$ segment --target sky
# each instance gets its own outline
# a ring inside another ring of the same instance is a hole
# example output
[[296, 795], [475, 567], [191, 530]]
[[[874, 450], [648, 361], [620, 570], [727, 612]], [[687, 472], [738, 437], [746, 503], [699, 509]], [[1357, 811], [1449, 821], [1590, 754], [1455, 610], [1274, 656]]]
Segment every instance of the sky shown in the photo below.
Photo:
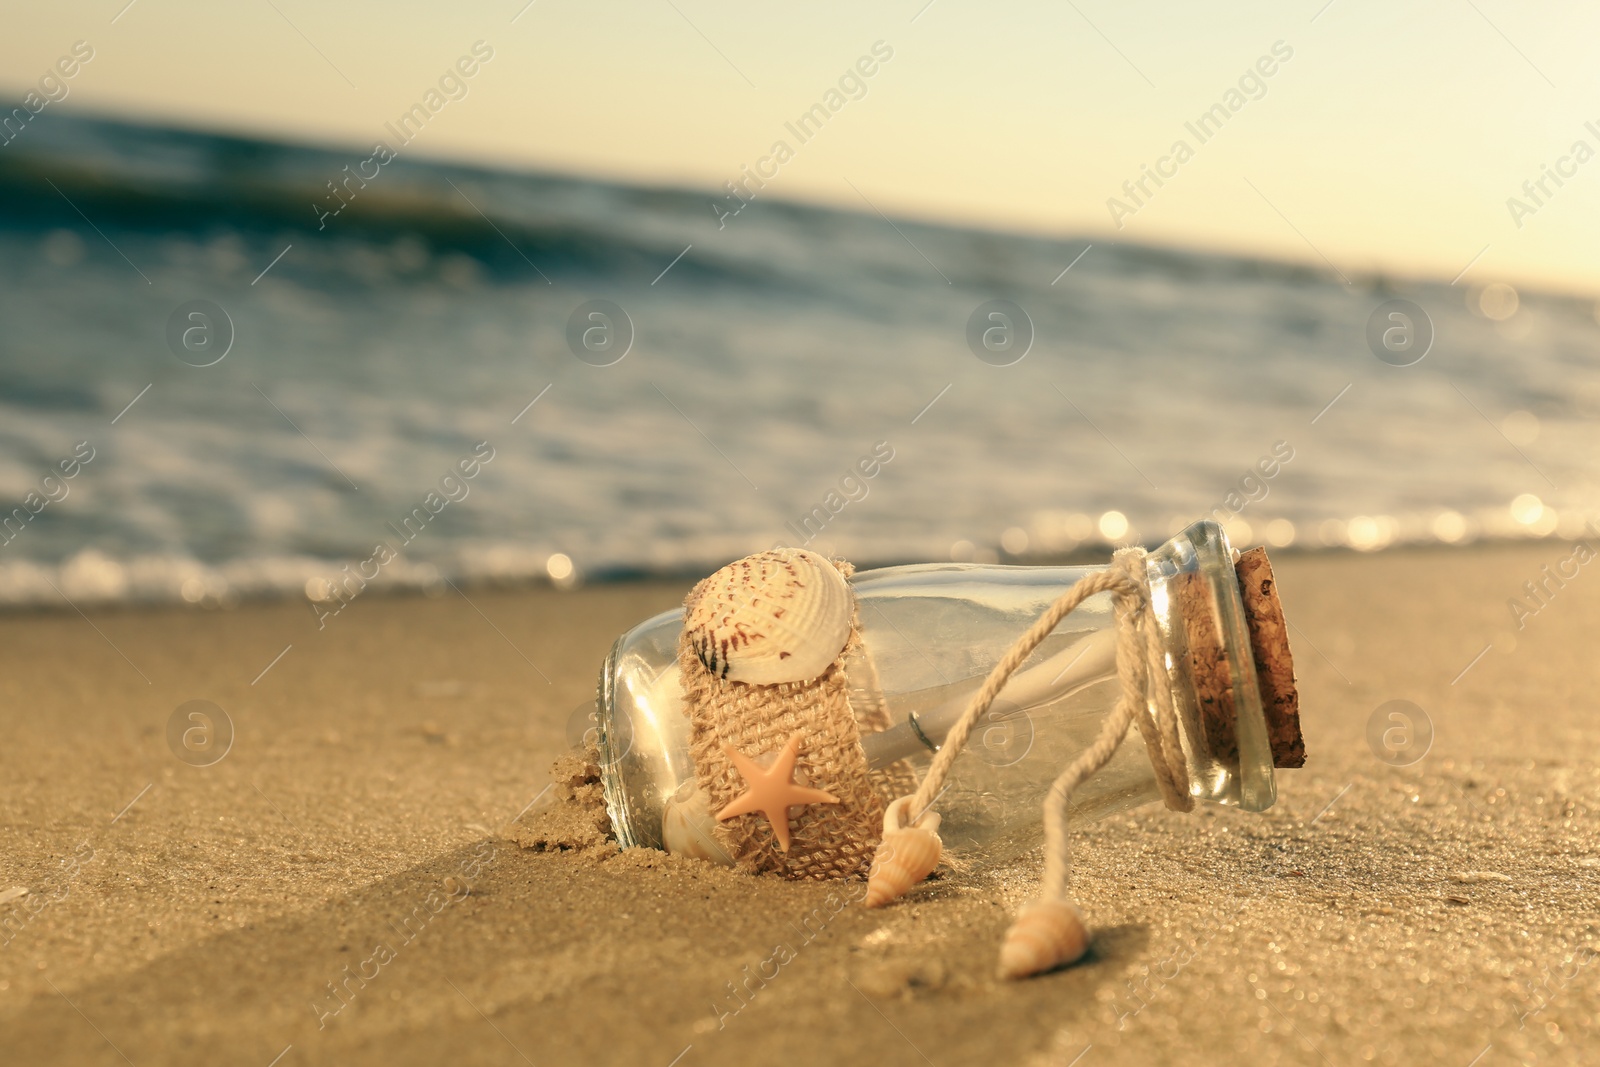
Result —
[[[15, 102], [81, 40], [95, 53], [69, 80], [59, 109], [342, 146], [367, 147], [480, 40], [494, 52], [407, 153], [717, 192], [758, 162], [771, 177], [761, 195], [1004, 230], [1248, 253], [1323, 265], [1348, 276], [1369, 270], [1600, 293], [1600, 167], [1575, 142], [1600, 155], [1600, 69], [1589, 52], [1600, 37], [1600, 5], [1552, 4], [1535, 11], [1504, 0], [1438, 0], [1401, 6], [1370, 0], [1206, 4], [925, 0], [768, 6], [710, 0], [499, 0], [454, 5], [250, 0], [225, 5], [189, 0], [101, 0], [14, 8], [0, 37], [0, 92]], [[817, 104], [837, 106], [820, 132], [803, 141], [786, 127]], [[1221, 128], [1189, 129], [1216, 104], [1228, 115]], [[1168, 176], [1133, 188], [1147, 166]], [[792, 153], [763, 164], [781, 139]], [[846, 78], [860, 61], [871, 77]]]

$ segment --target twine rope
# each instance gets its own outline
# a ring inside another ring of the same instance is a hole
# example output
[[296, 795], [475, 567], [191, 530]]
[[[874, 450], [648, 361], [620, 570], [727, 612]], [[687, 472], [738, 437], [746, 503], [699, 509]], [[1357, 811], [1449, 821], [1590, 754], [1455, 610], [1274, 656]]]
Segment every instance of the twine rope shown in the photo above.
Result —
[[1090, 597], [1105, 591], [1112, 595], [1117, 639], [1115, 659], [1120, 687], [1119, 699], [1093, 744], [1072, 761], [1054, 781], [1043, 804], [1046, 855], [1042, 895], [1047, 899], [1067, 899], [1071, 868], [1067, 829], [1067, 808], [1073, 790], [1112, 759], [1132, 724], [1136, 724], [1145, 743], [1164, 802], [1172, 810], [1189, 811], [1194, 807], [1170, 689], [1165, 681], [1164, 648], [1151, 603], [1142, 547], [1117, 550], [1108, 569], [1083, 577], [1059, 597], [997, 663], [946, 738], [908, 806], [915, 815], [906, 821], [913, 826], [929, 811], [976, 723], [986, 714], [1014, 672], [1053, 631], [1059, 622]]

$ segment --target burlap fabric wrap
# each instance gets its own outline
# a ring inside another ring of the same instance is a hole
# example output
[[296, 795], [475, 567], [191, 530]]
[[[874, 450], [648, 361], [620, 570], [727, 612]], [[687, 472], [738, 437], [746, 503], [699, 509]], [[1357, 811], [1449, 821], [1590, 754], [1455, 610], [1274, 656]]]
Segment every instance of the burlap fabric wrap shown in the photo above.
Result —
[[[885, 799], [901, 793], [912, 772], [901, 764], [882, 772], [869, 772], [859, 734], [888, 728], [889, 718], [861, 639], [858, 613], [843, 651], [821, 675], [807, 682], [755, 685], [719, 679], [706, 669], [686, 640], [679, 640], [678, 657], [687, 713], [691, 721], [690, 749], [698, 784], [713, 815], [747, 791], [744, 780], [722, 749], [725, 743], [757, 761], [778, 752], [796, 732], [802, 737], [794, 780], [799, 784], [825, 790], [840, 800], [837, 804], [817, 803], [790, 810], [790, 850], [781, 851], [765, 814], [750, 813], [715, 822], [713, 835], [741, 867], [797, 879], [838, 879], [866, 873], [880, 837]], [[702, 586], [698, 584], [686, 600], [686, 612], [691, 611]], [[854, 569], [846, 562], [833, 564], [847, 579]]]

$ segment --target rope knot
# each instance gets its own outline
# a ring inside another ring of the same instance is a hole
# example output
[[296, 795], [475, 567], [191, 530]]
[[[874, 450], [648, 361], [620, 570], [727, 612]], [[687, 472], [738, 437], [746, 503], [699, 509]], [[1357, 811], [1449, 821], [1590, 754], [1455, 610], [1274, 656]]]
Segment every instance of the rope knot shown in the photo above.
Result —
[[[1067, 808], [1073, 790], [1110, 760], [1134, 723], [1138, 727], [1165, 803], [1173, 810], [1190, 811], [1194, 803], [1166, 666], [1162, 634], [1152, 606], [1144, 548], [1128, 547], [1115, 552], [1110, 567], [1084, 577], [1060, 595], [1000, 659], [951, 730], [915, 793], [890, 805], [897, 820], [906, 817], [903, 805], [917, 815], [907, 821], [913, 827], [921, 823], [945, 784], [950, 768], [977, 722], [987, 712], [1011, 676], [1066, 616], [1092, 595], [1107, 591], [1113, 596], [1119, 697], [1094, 743], [1078, 755], [1054, 781], [1044, 800], [1045, 863], [1040, 900], [1021, 914], [1009, 932], [1001, 970], [1006, 977], [1022, 977], [1077, 960], [1087, 948], [1087, 933], [1068, 895], [1071, 869], [1067, 832]], [[909, 828], [900, 822], [880, 845], [868, 891], [873, 905], [889, 902], [910, 888], [905, 875], [915, 872], [918, 879], [930, 873], [939, 853], [920, 850], [915, 866], [905, 865]], [[925, 831], [936, 842], [937, 815]]]

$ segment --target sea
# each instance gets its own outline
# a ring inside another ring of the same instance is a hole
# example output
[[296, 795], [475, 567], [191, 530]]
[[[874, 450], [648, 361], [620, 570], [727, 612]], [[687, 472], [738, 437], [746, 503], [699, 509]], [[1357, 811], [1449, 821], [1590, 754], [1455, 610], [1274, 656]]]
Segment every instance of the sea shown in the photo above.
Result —
[[[1025, 563], [1097, 555], [1116, 543], [1156, 544], [1201, 517], [1225, 522], [1234, 543], [1326, 552], [1589, 535], [1600, 446], [1600, 322], [1593, 294], [1536, 291], [1472, 266], [1458, 279], [1381, 275], [1327, 262], [1309, 245], [1299, 263], [1117, 240], [1118, 235], [1005, 232], [880, 213], [881, 191], [841, 187], [843, 208], [786, 200], [781, 176], [760, 189], [658, 187], [427, 159], [407, 148], [379, 163], [371, 146], [314, 146], [46, 112], [0, 148], [0, 608], [159, 602], [225, 606], [255, 597], [328, 597], [340, 583], [433, 593], [456, 584], [585, 583], [702, 572], [774, 544], [803, 545], [865, 565], [950, 559]], [[1311, 214], [1296, 223], [1309, 234], [1327, 228]]]

